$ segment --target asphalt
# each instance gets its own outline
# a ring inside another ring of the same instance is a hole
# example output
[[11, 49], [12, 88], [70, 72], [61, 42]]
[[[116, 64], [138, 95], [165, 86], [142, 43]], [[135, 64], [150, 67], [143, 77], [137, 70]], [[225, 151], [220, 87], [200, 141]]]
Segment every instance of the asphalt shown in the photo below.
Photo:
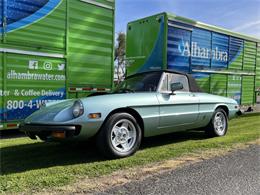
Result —
[[149, 177], [142, 181], [138, 181], [130, 182], [121, 186], [117, 186], [104, 192], [97, 192], [94, 194], [103, 195], [111, 195], [115, 194], [132, 195], [182, 195], [203, 194], [208, 195], [212, 194], [221, 195], [249, 195], [260, 194], [260, 146], [253, 145], [246, 149], [237, 151], [236, 151], [225, 156], [218, 157], [193, 164], [188, 165], [184, 167], [173, 170], [169, 172]]

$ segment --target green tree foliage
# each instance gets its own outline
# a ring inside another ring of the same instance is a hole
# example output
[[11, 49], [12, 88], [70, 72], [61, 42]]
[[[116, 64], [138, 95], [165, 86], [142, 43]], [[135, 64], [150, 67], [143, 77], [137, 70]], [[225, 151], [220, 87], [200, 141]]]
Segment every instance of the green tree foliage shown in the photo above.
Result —
[[115, 49], [115, 57], [114, 61], [116, 62], [115, 64], [116, 68], [117, 80], [119, 82], [123, 80], [125, 76], [125, 59], [126, 41], [126, 36], [124, 32], [120, 32], [117, 34], [117, 38], [116, 41], [117, 41]]

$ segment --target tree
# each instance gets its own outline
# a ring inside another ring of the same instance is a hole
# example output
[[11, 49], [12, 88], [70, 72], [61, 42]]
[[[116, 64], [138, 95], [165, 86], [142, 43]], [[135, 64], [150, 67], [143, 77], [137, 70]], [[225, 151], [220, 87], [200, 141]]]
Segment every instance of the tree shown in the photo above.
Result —
[[126, 71], [125, 70], [125, 59], [126, 41], [126, 36], [124, 32], [119, 32], [117, 35], [117, 40], [116, 38], [117, 43], [115, 49], [115, 57], [114, 61], [116, 62], [116, 68], [117, 82], [119, 83], [124, 79]]

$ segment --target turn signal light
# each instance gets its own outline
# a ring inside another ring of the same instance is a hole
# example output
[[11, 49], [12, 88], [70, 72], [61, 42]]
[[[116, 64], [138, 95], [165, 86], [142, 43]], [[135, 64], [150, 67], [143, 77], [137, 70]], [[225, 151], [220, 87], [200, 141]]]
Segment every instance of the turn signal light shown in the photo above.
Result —
[[92, 119], [96, 119], [101, 118], [101, 113], [90, 113], [88, 116], [88, 118]]

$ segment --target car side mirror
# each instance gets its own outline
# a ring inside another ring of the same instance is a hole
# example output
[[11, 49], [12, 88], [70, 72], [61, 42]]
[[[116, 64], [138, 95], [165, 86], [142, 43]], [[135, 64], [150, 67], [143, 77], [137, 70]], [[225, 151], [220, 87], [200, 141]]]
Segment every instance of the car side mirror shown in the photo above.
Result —
[[170, 86], [172, 94], [174, 94], [174, 90], [175, 91], [183, 89], [183, 84], [179, 82], [175, 83], [171, 83]]

